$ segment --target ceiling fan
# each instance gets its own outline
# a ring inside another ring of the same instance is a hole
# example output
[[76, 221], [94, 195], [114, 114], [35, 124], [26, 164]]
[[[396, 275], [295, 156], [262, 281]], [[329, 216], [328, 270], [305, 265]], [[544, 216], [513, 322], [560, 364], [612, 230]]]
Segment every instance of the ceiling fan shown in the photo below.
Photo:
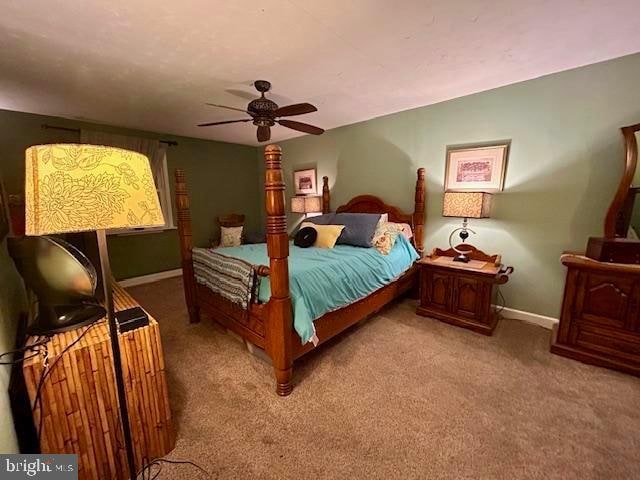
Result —
[[317, 111], [316, 107], [308, 103], [301, 103], [280, 107], [276, 103], [269, 99], [265, 98], [265, 92], [269, 91], [271, 87], [270, 82], [263, 80], [258, 80], [254, 82], [255, 88], [261, 93], [260, 97], [253, 100], [248, 104], [246, 109], [232, 107], [209, 103], [207, 105], [243, 112], [248, 114], [252, 118], [205, 123], [197, 125], [201, 127], [252, 121], [257, 127], [257, 140], [260, 142], [265, 142], [271, 139], [271, 127], [277, 123], [288, 128], [310, 134], [319, 135], [325, 131], [321, 128], [297, 121], [277, 118], [300, 115]]

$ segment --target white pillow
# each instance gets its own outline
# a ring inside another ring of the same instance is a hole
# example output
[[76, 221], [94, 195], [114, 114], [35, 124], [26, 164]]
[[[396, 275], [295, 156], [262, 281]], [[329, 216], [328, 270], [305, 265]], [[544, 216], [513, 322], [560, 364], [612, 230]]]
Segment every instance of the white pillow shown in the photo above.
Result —
[[237, 227], [220, 227], [221, 231], [220, 247], [233, 247], [241, 245], [241, 241], [243, 226]]

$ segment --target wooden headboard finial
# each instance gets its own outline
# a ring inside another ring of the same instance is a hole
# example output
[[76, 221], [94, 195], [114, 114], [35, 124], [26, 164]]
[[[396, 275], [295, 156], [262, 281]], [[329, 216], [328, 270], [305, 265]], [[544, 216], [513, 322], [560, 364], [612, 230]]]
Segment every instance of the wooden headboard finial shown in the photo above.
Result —
[[413, 219], [414, 229], [414, 241], [418, 254], [422, 257], [424, 252], [423, 239], [423, 232], [425, 217], [425, 168], [418, 168], [415, 191], [415, 198]]
[[322, 200], [322, 214], [330, 213], [330, 194], [329, 187], [328, 176], [323, 176]]

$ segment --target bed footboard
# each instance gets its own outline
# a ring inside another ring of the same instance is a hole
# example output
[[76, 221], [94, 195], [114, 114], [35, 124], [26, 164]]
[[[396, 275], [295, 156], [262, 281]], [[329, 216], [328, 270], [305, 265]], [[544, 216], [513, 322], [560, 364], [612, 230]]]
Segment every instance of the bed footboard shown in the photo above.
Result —
[[267, 217], [266, 221], [267, 249], [270, 262], [270, 271], [271, 297], [267, 305], [266, 328], [266, 350], [272, 360], [277, 383], [277, 395], [286, 396], [292, 392], [292, 366], [293, 362], [292, 345], [292, 309], [289, 288], [288, 257], [289, 253], [289, 241], [286, 226], [285, 203], [285, 187], [281, 163], [282, 149], [277, 145], [268, 145], [265, 149], [265, 201]]
[[179, 240], [180, 240], [181, 264], [183, 274], [184, 292], [190, 322], [195, 323], [199, 322], [200, 318], [199, 306], [197, 298], [197, 291], [192, 258], [192, 231], [190, 211], [190, 206], [185, 173], [183, 169], [176, 169], [175, 174], [175, 192]]

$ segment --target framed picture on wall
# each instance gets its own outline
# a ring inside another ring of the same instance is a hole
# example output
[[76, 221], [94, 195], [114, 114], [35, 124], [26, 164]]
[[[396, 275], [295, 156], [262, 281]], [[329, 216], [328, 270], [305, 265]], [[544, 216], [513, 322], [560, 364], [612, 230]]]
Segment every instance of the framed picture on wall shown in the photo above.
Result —
[[450, 148], [447, 152], [445, 176], [445, 190], [456, 191], [475, 191], [498, 192], [503, 190], [509, 143], [500, 144], [480, 147]]
[[0, 242], [4, 239], [9, 232], [9, 216], [8, 212], [9, 208], [7, 201], [7, 196], [6, 196], [2, 182], [0, 180]]
[[316, 180], [316, 169], [308, 169], [302, 170], [294, 171], [294, 177], [295, 195], [314, 195], [317, 193]]

